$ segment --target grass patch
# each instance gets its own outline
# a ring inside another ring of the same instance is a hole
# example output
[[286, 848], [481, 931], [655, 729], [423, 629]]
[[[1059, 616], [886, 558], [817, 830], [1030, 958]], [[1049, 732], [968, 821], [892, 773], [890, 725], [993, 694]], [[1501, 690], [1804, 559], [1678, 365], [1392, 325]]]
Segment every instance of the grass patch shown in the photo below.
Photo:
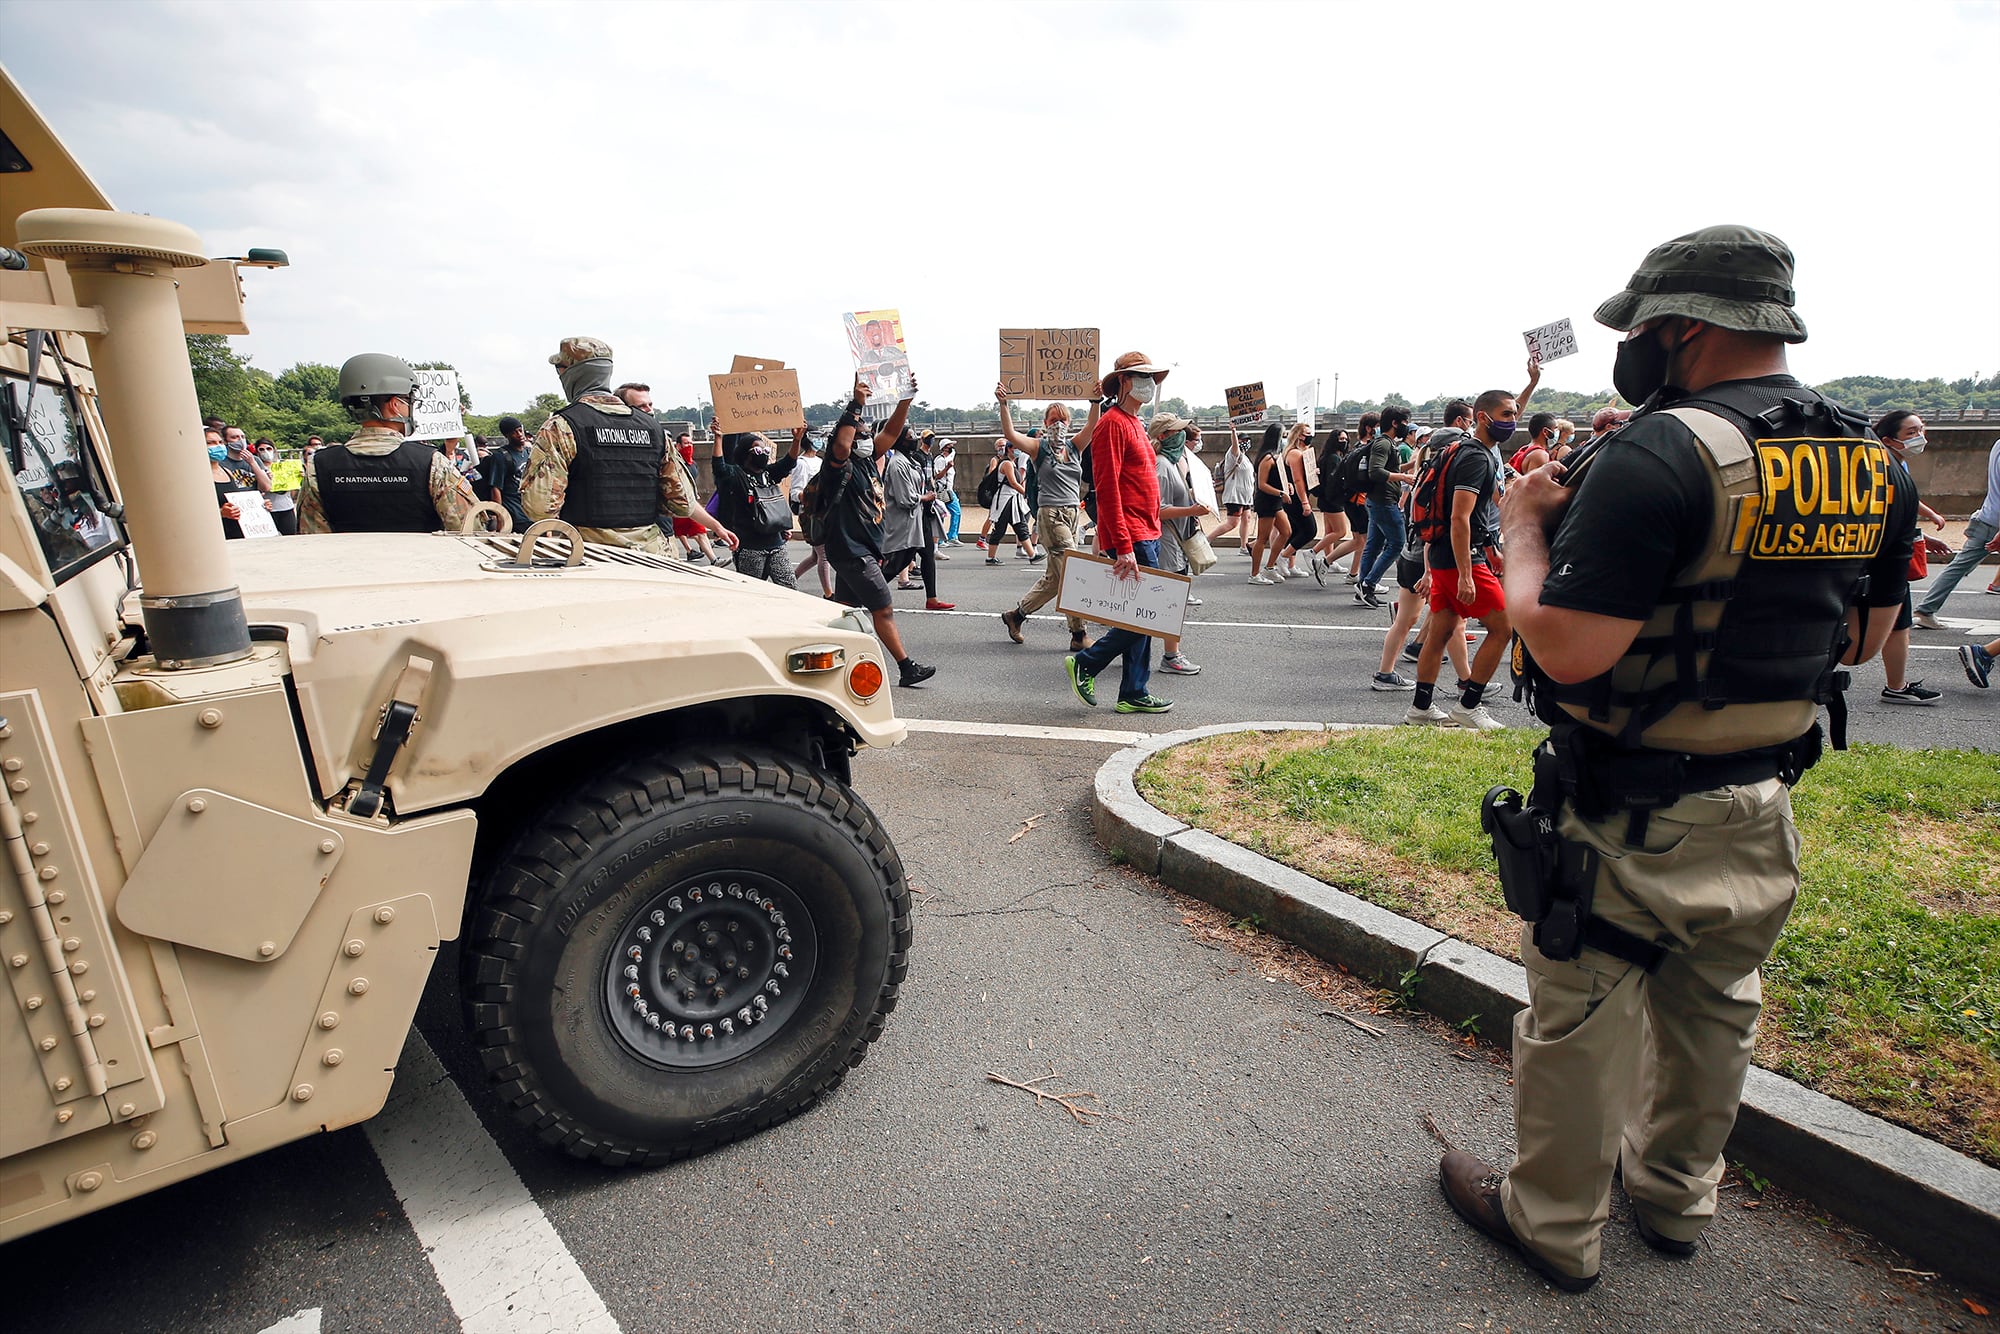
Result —
[[[1863, 746], [1826, 756], [1793, 793], [1803, 848], [1800, 898], [1764, 972], [1765, 1011], [1757, 1042], [1758, 1064], [2000, 1166], [2000, 766], [1990, 754]], [[1422, 728], [1343, 733], [1228, 734], [1173, 749], [1151, 759], [1138, 774], [1139, 791], [1164, 811], [1428, 925], [1517, 960], [1520, 923], [1506, 911], [1477, 814], [1479, 799], [1495, 783], [1527, 787], [1530, 751], [1542, 734], [1522, 729], [1486, 735]]]

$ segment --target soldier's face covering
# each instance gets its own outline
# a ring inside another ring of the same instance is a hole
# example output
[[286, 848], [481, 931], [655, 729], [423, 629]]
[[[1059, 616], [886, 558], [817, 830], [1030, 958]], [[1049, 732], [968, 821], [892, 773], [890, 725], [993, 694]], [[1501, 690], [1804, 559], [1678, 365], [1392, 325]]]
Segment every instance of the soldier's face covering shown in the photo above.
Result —
[[609, 359], [595, 358], [579, 362], [558, 372], [564, 396], [573, 403], [585, 393], [595, 390], [608, 392], [612, 371], [612, 364]]
[[1681, 340], [1687, 325], [1683, 320], [1671, 319], [1643, 330], [1619, 343], [1614, 362], [1613, 382], [1619, 395], [1634, 404], [1642, 404], [1670, 383], [1675, 355], [1686, 344]]

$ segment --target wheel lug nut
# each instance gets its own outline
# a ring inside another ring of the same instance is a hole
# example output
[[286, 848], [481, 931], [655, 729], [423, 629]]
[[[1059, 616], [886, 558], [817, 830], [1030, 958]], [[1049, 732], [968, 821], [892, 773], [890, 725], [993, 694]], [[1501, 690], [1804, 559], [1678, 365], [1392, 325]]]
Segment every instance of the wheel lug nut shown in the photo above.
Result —
[[671, 910], [677, 913], [683, 910], [683, 902], [681, 898], [677, 896], [669, 897], [667, 906]]
[[781, 994], [781, 990], [775, 980], [768, 980], [764, 986], [764, 990], [775, 997]]
[[641, 994], [641, 989], [635, 984], [629, 984], [626, 988], [626, 993], [629, 997], [637, 999]]
[[670, 983], [679, 981], [680, 975], [677, 969], [669, 969], [665, 975], [665, 980]]
[[727, 993], [722, 986], [715, 986], [711, 992], [711, 999], [718, 1002], [722, 1001]]
[[704, 938], [704, 944], [711, 947], [717, 946], [720, 942], [720, 938], [715, 932], [710, 932]]
[[712, 1039], [715, 1035], [715, 1030], [712, 1024], [704, 1024], [700, 1030], [701, 1036], [705, 1039]]
[[726, 1017], [720, 1021], [721, 1032], [725, 1035], [733, 1035], [735, 1031], [734, 1021]]
[[627, 964], [623, 970], [623, 974], [626, 978], [636, 980], [638, 976], [638, 969], [636, 964]]
[[789, 970], [787, 965], [780, 963], [773, 966], [773, 971], [774, 975], [780, 978], [789, 978]]
[[639, 961], [643, 959], [643, 950], [639, 947], [635, 945], [628, 948], [627, 953], [628, 957], [635, 961]]
[[682, 952], [682, 957], [687, 961], [691, 963], [699, 959], [699, 952], [691, 946]]
[[722, 966], [725, 971], [733, 971], [737, 969], [738, 965], [738, 960], [734, 954], [726, 954], [722, 961]]
[[636, 935], [638, 939], [643, 942], [651, 942], [653, 938], [651, 926], [643, 925], [637, 929]]
[[739, 980], [747, 980], [750, 975], [748, 968], [737, 968], [736, 975]]
[[655, 927], [664, 927], [666, 920], [664, 912], [660, 910], [656, 909], [650, 913], [650, 920]]
[[726, 931], [733, 935], [739, 932], [739, 924], [732, 920], [725, 927]]

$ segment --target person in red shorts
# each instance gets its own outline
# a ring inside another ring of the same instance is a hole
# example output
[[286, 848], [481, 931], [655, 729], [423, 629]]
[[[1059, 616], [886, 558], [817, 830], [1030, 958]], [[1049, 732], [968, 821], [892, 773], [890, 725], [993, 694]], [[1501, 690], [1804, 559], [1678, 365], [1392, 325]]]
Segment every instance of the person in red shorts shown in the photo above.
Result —
[[[1446, 725], [1486, 731], [1504, 728], [1482, 704], [1483, 693], [1509, 644], [1510, 630], [1501, 583], [1488, 564], [1485, 552], [1472, 544], [1473, 514], [1491, 501], [1498, 481], [1495, 459], [1514, 432], [1520, 415], [1515, 394], [1489, 389], [1473, 403], [1475, 441], [1454, 449], [1444, 464], [1444, 490], [1449, 497], [1448, 522], [1438, 522], [1426, 549], [1431, 614], [1420, 651], [1414, 699], [1403, 721], [1416, 725]], [[1481, 620], [1489, 631], [1474, 658], [1460, 697], [1447, 709], [1439, 709], [1432, 701], [1446, 646], [1468, 620]], [[1428, 475], [1417, 483], [1420, 488], [1433, 481]]]

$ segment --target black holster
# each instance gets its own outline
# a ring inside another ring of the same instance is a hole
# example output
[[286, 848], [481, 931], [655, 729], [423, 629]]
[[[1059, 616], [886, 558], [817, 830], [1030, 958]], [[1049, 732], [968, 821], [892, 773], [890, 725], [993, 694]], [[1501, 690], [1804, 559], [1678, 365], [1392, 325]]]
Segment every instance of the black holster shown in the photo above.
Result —
[[1525, 802], [1519, 792], [1500, 785], [1489, 790], [1482, 803], [1481, 822], [1493, 845], [1507, 908], [1532, 926], [1535, 946], [1549, 959], [1561, 961], [1576, 959], [1582, 948], [1593, 897], [1599, 854], [1586, 844], [1562, 838], [1554, 827], [1559, 798], [1542, 805], [1540, 773], [1544, 763], [1538, 752], [1536, 794]]

